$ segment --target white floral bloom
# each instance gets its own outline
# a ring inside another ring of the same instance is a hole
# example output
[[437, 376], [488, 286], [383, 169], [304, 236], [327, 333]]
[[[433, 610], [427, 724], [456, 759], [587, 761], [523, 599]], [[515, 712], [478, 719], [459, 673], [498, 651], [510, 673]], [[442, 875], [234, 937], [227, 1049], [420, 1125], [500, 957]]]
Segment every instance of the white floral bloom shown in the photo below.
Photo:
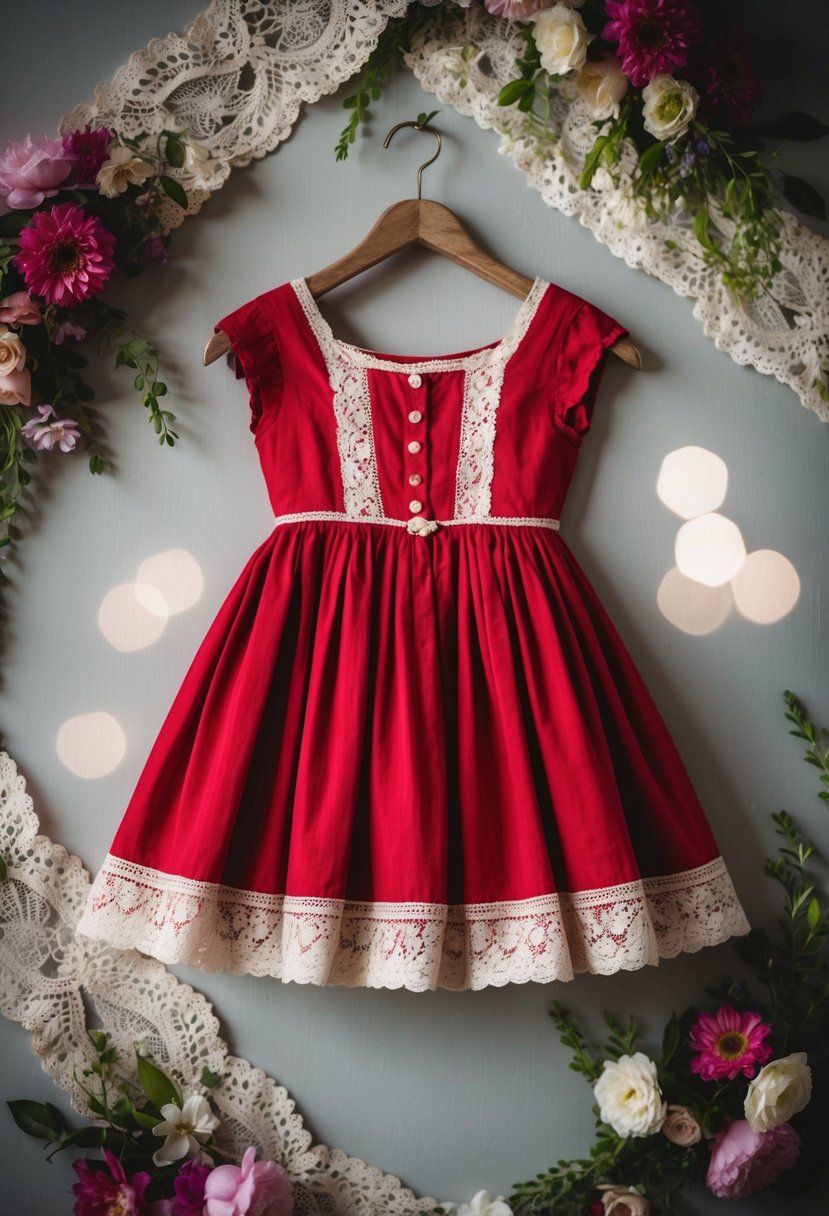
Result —
[[139, 185], [155, 173], [154, 167], [145, 160], [135, 155], [134, 150], [119, 144], [115, 144], [110, 147], [107, 161], [102, 165], [97, 175], [97, 183], [100, 191], [105, 197], [114, 198], [125, 191], [130, 184]]
[[442, 1203], [441, 1207], [447, 1212], [451, 1212], [456, 1216], [514, 1216], [513, 1210], [500, 1195], [493, 1198], [489, 1192], [482, 1190], [475, 1195], [469, 1204]]
[[602, 1187], [602, 1201], [604, 1209], [604, 1216], [649, 1216], [651, 1210], [649, 1200], [637, 1190], [628, 1188], [608, 1187]]
[[744, 1106], [746, 1118], [752, 1130], [757, 1133], [765, 1133], [789, 1121], [792, 1116], [803, 1110], [810, 1101], [812, 1089], [811, 1070], [808, 1065], [806, 1053], [800, 1052], [772, 1061], [765, 1065], [749, 1085]]
[[185, 167], [192, 169], [192, 168], [203, 169], [207, 163], [211, 158], [211, 150], [205, 145], [195, 141], [183, 142], [185, 153]]
[[551, 75], [564, 75], [574, 70], [580, 70], [585, 64], [588, 46], [595, 36], [586, 30], [582, 16], [566, 4], [560, 2], [533, 17], [534, 31], [533, 36], [540, 55], [541, 66]]
[[602, 1074], [594, 1085], [594, 1095], [599, 1106], [601, 1119], [623, 1138], [651, 1135], [659, 1131], [665, 1118], [667, 1109], [658, 1084], [656, 1065], [640, 1051], [631, 1056], [623, 1055], [616, 1061], [604, 1061]]
[[0, 324], [0, 376], [8, 375], [23, 368], [26, 362], [26, 348], [18, 335], [4, 324]]
[[667, 74], [659, 74], [652, 79], [642, 92], [644, 128], [658, 140], [674, 139], [684, 133], [696, 113], [699, 97], [692, 85], [683, 80], [677, 80]]
[[153, 1161], [158, 1166], [164, 1166], [199, 1152], [201, 1144], [208, 1139], [220, 1122], [213, 1114], [206, 1099], [200, 1095], [192, 1095], [186, 1099], [182, 1108], [173, 1103], [166, 1104], [159, 1110], [164, 1120], [152, 1128], [153, 1135], [166, 1137], [164, 1144], [153, 1155]]
[[619, 61], [613, 56], [608, 56], [601, 59], [585, 62], [575, 82], [578, 94], [583, 99], [593, 119], [603, 119], [618, 116], [621, 102], [629, 86], [629, 80], [622, 70]]

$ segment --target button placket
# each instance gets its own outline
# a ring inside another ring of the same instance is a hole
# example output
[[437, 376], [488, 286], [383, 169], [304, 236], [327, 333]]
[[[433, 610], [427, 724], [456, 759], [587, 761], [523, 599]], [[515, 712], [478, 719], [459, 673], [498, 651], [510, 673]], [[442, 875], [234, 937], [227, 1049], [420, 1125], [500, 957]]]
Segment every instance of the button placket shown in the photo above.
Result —
[[[425, 439], [424, 434], [424, 409], [413, 406], [407, 413], [407, 418], [409, 435], [418, 435], [407, 439], [407, 450], [412, 460], [408, 461], [407, 480], [410, 487], [422, 486], [424, 480], [421, 463]], [[429, 521], [423, 519], [424, 501], [420, 498], [412, 498], [407, 505], [412, 517], [409, 521], [409, 529], [413, 535], [423, 535], [423, 528]], [[423, 387], [423, 378], [420, 373], [412, 372], [407, 377], [407, 384], [414, 394], [419, 394]], [[416, 527], [418, 531], [412, 531]]]

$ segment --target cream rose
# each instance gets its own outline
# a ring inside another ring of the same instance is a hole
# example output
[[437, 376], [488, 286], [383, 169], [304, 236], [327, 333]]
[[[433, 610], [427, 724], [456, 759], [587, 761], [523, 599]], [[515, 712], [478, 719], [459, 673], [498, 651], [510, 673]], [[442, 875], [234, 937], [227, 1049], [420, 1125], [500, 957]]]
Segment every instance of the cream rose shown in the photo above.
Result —
[[629, 87], [629, 80], [622, 70], [618, 60], [613, 55], [601, 59], [585, 62], [575, 82], [578, 94], [584, 101], [593, 119], [601, 119], [618, 116], [621, 100]]
[[604, 1216], [649, 1216], [651, 1210], [649, 1200], [638, 1191], [631, 1189], [621, 1189], [614, 1187], [604, 1187], [602, 1197], [602, 1202], [604, 1209]]
[[657, 1079], [656, 1065], [640, 1051], [631, 1056], [623, 1055], [616, 1061], [605, 1061], [602, 1074], [594, 1085], [594, 1095], [599, 1106], [601, 1119], [623, 1138], [651, 1135], [659, 1131], [666, 1116], [666, 1108]]
[[661, 1130], [668, 1140], [681, 1147], [689, 1147], [699, 1142], [701, 1135], [701, 1127], [688, 1107], [677, 1105], [669, 1105], [667, 1114]]
[[811, 1073], [805, 1053], [794, 1053], [765, 1065], [749, 1085], [744, 1106], [746, 1118], [752, 1130], [757, 1133], [765, 1133], [789, 1121], [792, 1116], [803, 1110], [810, 1101], [812, 1088]]
[[541, 66], [550, 74], [563, 75], [582, 68], [586, 61], [587, 47], [594, 37], [586, 29], [581, 15], [565, 4], [561, 2], [533, 17], [534, 29], [534, 39], [540, 55]]
[[107, 161], [101, 166], [97, 176], [97, 183], [100, 191], [105, 197], [114, 198], [125, 191], [130, 184], [139, 185], [155, 173], [154, 167], [146, 161], [134, 154], [133, 150], [122, 145], [116, 144], [110, 148]]
[[0, 324], [0, 376], [6, 376], [23, 368], [26, 361], [26, 349], [18, 335], [12, 331], [4, 324]]
[[696, 113], [699, 97], [692, 85], [683, 80], [676, 80], [668, 74], [661, 74], [654, 77], [642, 91], [644, 128], [659, 140], [673, 139], [684, 133]]

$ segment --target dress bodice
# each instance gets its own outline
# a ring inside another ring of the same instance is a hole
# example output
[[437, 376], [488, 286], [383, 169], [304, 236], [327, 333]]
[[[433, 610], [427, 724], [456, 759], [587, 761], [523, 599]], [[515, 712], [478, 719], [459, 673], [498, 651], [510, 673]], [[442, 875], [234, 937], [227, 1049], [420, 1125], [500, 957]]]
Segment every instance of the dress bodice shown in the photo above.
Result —
[[237, 375], [245, 375], [250, 389], [251, 424], [274, 512], [278, 518], [296, 515], [404, 525], [416, 532], [423, 522], [557, 521], [575, 467], [580, 443], [589, 425], [602, 353], [627, 331], [599, 309], [559, 287], [537, 278], [507, 334], [499, 341], [475, 350], [433, 358], [373, 353], [337, 339], [320, 312], [303, 278], [262, 294], [223, 319], [217, 326], [227, 332], [237, 358]]

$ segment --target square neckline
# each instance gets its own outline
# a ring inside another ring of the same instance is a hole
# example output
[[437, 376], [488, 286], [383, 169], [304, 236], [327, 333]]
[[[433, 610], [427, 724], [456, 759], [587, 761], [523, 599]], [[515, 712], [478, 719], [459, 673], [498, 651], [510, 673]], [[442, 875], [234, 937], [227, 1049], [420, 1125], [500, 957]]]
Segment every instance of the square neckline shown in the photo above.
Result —
[[290, 285], [301, 306], [304, 315], [324, 355], [328, 358], [335, 355], [346, 362], [363, 368], [411, 374], [417, 372], [470, 371], [507, 361], [516, 351], [526, 336], [539, 305], [552, 284], [537, 275], [530, 289], [507, 331], [500, 339], [469, 350], [438, 356], [425, 356], [402, 354], [391, 355], [360, 347], [336, 337], [329, 323], [322, 314], [305, 277], [290, 280]]

